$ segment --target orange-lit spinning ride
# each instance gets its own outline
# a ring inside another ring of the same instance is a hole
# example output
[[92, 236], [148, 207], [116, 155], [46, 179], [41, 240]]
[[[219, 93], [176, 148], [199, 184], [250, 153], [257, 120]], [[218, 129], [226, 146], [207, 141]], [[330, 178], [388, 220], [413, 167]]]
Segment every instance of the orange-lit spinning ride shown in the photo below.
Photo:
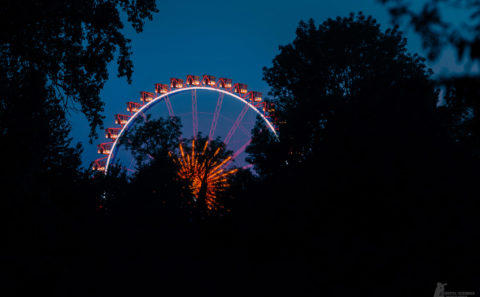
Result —
[[218, 147], [213, 154], [208, 154], [207, 149], [209, 142], [205, 141], [203, 149], [199, 151], [195, 150], [195, 140], [192, 140], [191, 152], [185, 152], [182, 144], [179, 144], [180, 156], [175, 158], [173, 154], [170, 154], [179, 166], [178, 176], [182, 179], [190, 181], [190, 188], [195, 199], [204, 199], [209, 210], [215, 209], [216, 206], [217, 194], [229, 186], [228, 180], [228, 176], [236, 172], [237, 168], [228, 170], [227, 171], [226, 166], [233, 158], [230, 156], [224, 159], [217, 158], [222, 147]]

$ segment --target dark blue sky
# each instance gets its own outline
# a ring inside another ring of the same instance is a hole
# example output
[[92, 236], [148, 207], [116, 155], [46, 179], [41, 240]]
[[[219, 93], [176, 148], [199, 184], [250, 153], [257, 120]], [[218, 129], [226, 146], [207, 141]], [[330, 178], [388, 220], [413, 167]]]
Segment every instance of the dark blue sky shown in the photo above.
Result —
[[[101, 94], [102, 99], [106, 102], [105, 113], [105, 127], [113, 126], [113, 113], [125, 113], [126, 101], [138, 101], [139, 91], [153, 91], [153, 83], [168, 83], [171, 76], [183, 78], [188, 74], [211, 74], [217, 77], [230, 77], [236, 82], [247, 83], [250, 89], [268, 93], [268, 86], [262, 79], [262, 67], [271, 65], [272, 60], [278, 52], [278, 46], [289, 43], [295, 38], [295, 30], [300, 20], [314, 19], [317, 24], [329, 18], [340, 16], [346, 16], [351, 12], [363, 11], [367, 15], [373, 15], [381, 24], [384, 29], [389, 26], [389, 19], [385, 7], [374, 0], [334, 0], [322, 1], [316, 0], [274, 1], [253, 0], [233, 1], [183, 1], [163, 0], [158, 2], [160, 12], [154, 16], [153, 21], [147, 22], [143, 33], [137, 34], [128, 26], [124, 31], [127, 37], [131, 39], [134, 65], [133, 83], [129, 85], [124, 78], [120, 79], [116, 77], [116, 63], [110, 64], [110, 78]], [[80, 141], [84, 144], [84, 153], [82, 157], [85, 167], [97, 157], [96, 144], [104, 140], [103, 131], [99, 131], [99, 139], [92, 144], [88, 144], [88, 125], [82, 114], [72, 113], [71, 117], [73, 126], [72, 133], [75, 142]], [[444, 68], [455, 69], [453, 55], [448, 55], [432, 69], [440, 73]], [[408, 48], [413, 52], [421, 52], [419, 40], [414, 34], [408, 34]]]

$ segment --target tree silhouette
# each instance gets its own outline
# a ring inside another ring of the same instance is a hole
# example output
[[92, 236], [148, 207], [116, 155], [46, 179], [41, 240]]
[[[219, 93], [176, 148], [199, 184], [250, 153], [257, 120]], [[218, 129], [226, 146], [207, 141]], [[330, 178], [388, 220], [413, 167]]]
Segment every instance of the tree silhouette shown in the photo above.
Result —
[[[124, 201], [119, 201], [126, 212], [131, 213], [137, 210], [140, 218], [142, 212], [147, 210], [150, 213], [158, 211], [165, 215], [170, 211], [169, 217], [178, 215], [180, 210], [184, 208], [188, 208], [187, 201], [191, 196], [187, 195], [188, 188], [187, 185], [177, 180], [177, 174], [178, 168], [168, 153], [177, 150], [180, 142], [181, 130], [181, 123], [177, 117], [152, 119], [149, 115], [142, 124], [143, 118], [139, 118], [134, 128], [126, 132], [120, 141], [120, 146], [124, 146], [132, 155], [136, 162], [135, 172], [130, 178], [129, 189]], [[157, 205], [153, 209], [151, 203], [155, 203]]]
[[[453, 140], [463, 146], [466, 154], [473, 155], [478, 159], [480, 146], [479, 145], [480, 129], [478, 117], [478, 100], [480, 93], [480, 76], [473, 66], [480, 61], [480, 28], [478, 24], [480, 17], [480, 2], [471, 0], [461, 1], [425, 1], [419, 10], [414, 9], [404, 1], [379, 0], [388, 8], [394, 23], [399, 24], [406, 18], [408, 25], [412, 26], [415, 32], [419, 34], [423, 42], [423, 47], [427, 51], [429, 59], [433, 61], [438, 60], [442, 52], [448, 48], [456, 51], [458, 62], [463, 64], [465, 72], [460, 74], [444, 73], [437, 75], [436, 84], [443, 89], [444, 96], [441, 108], [443, 112], [445, 124]], [[454, 13], [463, 13], [468, 16], [468, 21], [454, 21], [448, 16]]]
[[8, 112], [11, 104], [15, 103], [21, 89], [14, 90], [14, 86], [21, 84], [17, 77], [34, 70], [42, 77], [43, 85], [36, 86], [49, 92], [49, 96], [55, 98], [64, 106], [70, 106], [77, 102], [90, 123], [92, 136], [97, 127], [102, 124], [103, 103], [98, 95], [108, 77], [107, 66], [114, 58], [114, 54], [118, 51], [118, 75], [127, 77], [130, 82], [133, 69], [129, 40], [119, 31], [124, 27], [121, 17], [121, 12], [126, 13], [128, 21], [137, 32], [142, 32], [145, 19], [152, 19], [152, 12], [157, 12], [155, 1], [95, 1], [64, 1], [60, 2], [42, 1], [7, 1], [0, 12], [1, 26], [5, 29], [0, 36], [1, 52], [0, 68], [2, 85], [1, 86], [4, 112]]
[[[266, 81], [272, 86], [272, 94], [276, 99], [276, 108], [275, 115], [278, 119], [280, 131], [280, 142], [283, 149], [260, 149], [256, 151], [283, 153], [283, 160], [278, 161], [294, 166], [325, 152], [325, 144], [336, 141], [336, 147], [343, 141], [342, 147], [354, 149], [359, 144], [368, 144], [371, 149], [379, 150], [381, 146], [389, 145], [397, 151], [406, 143], [411, 143], [415, 134], [420, 139], [431, 132], [429, 124], [433, 121], [437, 95], [421, 58], [407, 53], [405, 47], [406, 41], [396, 29], [382, 32], [374, 19], [361, 15], [325, 21], [317, 30], [312, 20], [307, 24], [302, 22], [297, 30], [297, 37], [293, 43], [281, 48], [281, 53], [273, 60], [273, 67], [264, 69]], [[412, 138], [403, 139], [398, 136]], [[255, 166], [261, 166], [258, 161]], [[351, 155], [345, 152], [345, 156]]]
[[162, 159], [170, 159], [167, 153], [177, 150], [180, 142], [182, 125], [178, 117], [163, 118], [161, 117], [152, 121], [151, 115], [147, 115], [144, 124], [140, 123], [145, 120], [140, 117], [137, 119], [133, 129], [126, 132], [124, 137], [121, 138], [120, 144], [123, 145], [133, 153], [138, 169], [148, 165], [151, 160]]
[[[283, 258], [292, 270], [300, 262], [304, 270], [299, 282], [313, 274], [315, 279], [323, 279], [316, 289], [332, 290], [348, 296], [357, 292], [334, 284], [338, 277], [357, 288], [372, 279], [381, 279], [382, 284], [364, 286], [370, 295], [384, 295], [387, 290], [394, 296], [403, 294], [391, 290], [400, 287], [412, 294], [422, 284], [405, 285], [382, 274], [394, 271], [406, 275], [429, 275], [428, 279], [447, 275], [453, 261], [442, 267], [432, 263], [454, 245], [459, 233], [469, 238], [475, 234], [468, 222], [455, 220], [463, 212], [475, 219], [471, 210], [478, 207], [476, 201], [466, 194], [473, 186], [470, 166], [458, 149], [448, 138], [440, 122], [442, 114], [437, 107], [438, 92], [423, 59], [407, 52], [405, 40], [397, 29], [382, 30], [373, 18], [360, 14], [342, 18], [330, 19], [317, 26], [312, 22], [300, 23], [295, 40], [290, 44], [282, 46], [271, 67], [264, 69], [264, 77], [271, 87], [279, 131], [279, 143], [257, 124], [251, 145], [247, 150], [263, 176], [245, 195], [257, 200], [256, 208], [250, 216], [250, 242], [257, 261], [266, 261], [262, 246], [272, 255], [266, 266], [275, 264], [282, 254], [299, 255], [292, 263], [290, 258]], [[455, 260], [469, 267], [467, 254], [472, 255], [472, 249], [466, 248]], [[407, 256], [405, 250], [416, 250], [421, 256]], [[474, 240], [465, 239], [465, 246], [473, 245]], [[414, 268], [407, 259], [419, 262]], [[272, 281], [282, 276], [274, 273]], [[463, 274], [454, 278], [469, 277]]]
[[191, 216], [205, 216], [210, 213], [221, 211], [225, 208], [220, 202], [223, 192], [229, 185], [228, 181], [230, 177], [236, 170], [224, 170], [231, 161], [232, 152], [227, 150], [224, 143], [218, 139], [210, 140], [200, 134], [195, 138], [187, 139], [181, 139], [181, 123], [177, 117], [151, 119], [150, 115], [145, 118], [145, 123], [141, 123], [143, 119], [139, 118], [136, 125], [122, 137], [120, 144], [125, 146], [129, 150], [136, 161], [136, 171], [132, 178], [132, 186], [138, 188], [149, 189], [159, 196], [169, 197], [165, 199], [173, 200], [178, 208], [187, 208]]
[[[114, 59], [114, 54], [118, 50], [119, 75], [125, 76], [130, 80], [132, 69], [130, 58], [129, 42], [120, 31], [123, 26], [120, 16], [120, 9], [126, 12], [128, 20], [139, 33], [143, 27], [143, 20], [151, 17], [156, 10], [154, 1], [133, 2], [129, 1], [87, 1], [77, 2], [65, 1], [61, 2], [41, 1], [7, 1], [2, 7], [0, 14], [2, 27], [7, 29], [0, 34], [0, 95], [1, 99], [0, 114], [0, 142], [7, 144], [2, 147], [2, 163], [8, 164], [0, 175], [14, 188], [31, 188], [32, 192], [40, 192], [30, 183], [43, 184], [35, 181], [49, 165], [42, 162], [61, 162], [80, 165], [77, 161], [68, 159], [64, 152], [70, 141], [59, 137], [67, 137], [69, 128], [65, 120], [65, 112], [79, 106], [89, 121], [92, 137], [97, 127], [102, 124], [102, 116], [103, 104], [100, 99], [99, 94], [108, 76], [107, 64]], [[7, 168], [23, 168], [26, 172], [16, 172], [15, 176], [22, 181], [12, 181]], [[57, 133], [56, 139], [51, 137], [52, 133]]]
[[[448, 0], [440, 1], [432, 0], [424, 1], [417, 12], [416, 6], [412, 6], [404, 0], [377, 0], [386, 5], [396, 25], [400, 24], [402, 20], [406, 18], [408, 22], [421, 37], [423, 42], [423, 46], [428, 52], [428, 58], [433, 60], [438, 59], [442, 51], [448, 46], [453, 46], [457, 52], [458, 59], [461, 60], [468, 54], [471, 61], [480, 60], [480, 31], [478, 25], [480, 18], [480, 4], [474, 0]], [[456, 23], [448, 17], [448, 13], [464, 13], [468, 16], [469, 22]]]
[[[143, 29], [144, 19], [152, 19], [152, 13], [157, 11], [155, 1], [5, 1], [0, 10], [0, 23], [4, 29], [0, 34], [0, 141], [2, 145], [0, 149], [1, 160], [0, 178], [6, 186], [4, 193], [8, 225], [8, 242], [14, 246], [35, 248], [37, 244], [54, 246], [60, 242], [56, 238], [45, 240], [61, 233], [70, 234], [67, 227], [76, 224], [74, 217], [94, 216], [96, 189], [88, 183], [89, 177], [80, 170], [80, 146], [72, 147], [69, 136], [70, 128], [65, 116], [69, 111], [80, 109], [89, 121], [92, 138], [96, 129], [102, 125], [103, 103], [98, 95], [108, 77], [107, 64], [114, 60], [118, 61], [118, 76], [124, 76], [130, 81], [133, 66], [130, 57], [131, 53], [128, 39], [120, 32], [123, 27], [121, 12], [138, 33]], [[65, 227], [63, 232], [55, 232], [62, 223]]]

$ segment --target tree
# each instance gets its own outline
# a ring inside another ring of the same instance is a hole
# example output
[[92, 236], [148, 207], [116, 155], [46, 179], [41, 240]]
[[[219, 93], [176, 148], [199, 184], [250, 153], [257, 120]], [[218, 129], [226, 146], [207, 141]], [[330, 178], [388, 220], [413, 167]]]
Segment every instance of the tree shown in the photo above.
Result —
[[[80, 169], [80, 146], [72, 147], [69, 136], [70, 128], [65, 114], [71, 110], [80, 109], [89, 121], [91, 138], [95, 135], [95, 130], [102, 125], [103, 103], [98, 95], [108, 77], [107, 64], [114, 60], [118, 61], [118, 76], [125, 76], [130, 82], [133, 67], [130, 57], [130, 42], [120, 31], [123, 27], [122, 16], [140, 33], [145, 19], [152, 19], [152, 13], [157, 11], [155, 1], [92, 1], [4, 1], [0, 10], [0, 24], [3, 29], [0, 33], [0, 144], [0, 161], [2, 165], [0, 176], [2, 183], [7, 185], [4, 190], [9, 233], [9, 243], [25, 246], [36, 247], [27, 238], [34, 237], [41, 241], [56, 230], [56, 224], [64, 223], [74, 217], [70, 210], [81, 209], [84, 201], [95, 211], [94, 195], [89, 195], [78, 186], [86, 183], [86, 175]], [[56, 240], [47, 243], [55, 246]]]
[[171, 159], [167, 153], [177, 150], [181, 139], [181, 131], [182, 125], [178, 117], [152, 119], [150, 114], [146, 116], [144, 124], [140, 123], [144, 120], [142, 117], [137, 118], [133, 129], [126, 132], [125, 136], [121, 138], [120, 144], [132, 152], [137, 165], [137, 169], [140, 169], [145, 166], [148, 166], [151, 160], [164, 159]]
[[186, 206], [186, 185], [177, 181], [177, 174], [178, 168], [169, 154], [177, 150], [181, 139], [181, 123], [178, 117], [151, 119], [150, 114], [142, 124], [143, 118], [138, 118], [133, 128], [125, 133], [120, 140], [120, 149], [123, 145], [130, 152], [135, 160], [135, 173], [130, 176], [130, 192], [128, 193], [125, 201], [120, 201], [127, 212], [131, 212], [135, 207], [141, 209], [148, 209], [151, 201], [163, 201], [159, 206], [173, 212], [181, 209]]
[[[82, 111], [90, 122], [92, 136], [95, 132], [95, 129], [102, 124], [103, 103], [98, 95], [108, 77], [107, 66], [117, 52], [118, 76], [126, 76], [130, 83], [133, 65], [130, 59], [131, 53], [128, 39], [120, 31], [123, 27], [121, 11], [125, 12], [127, 20], [138, 33], [142, 31], [145, 19], [152, 19], [152, 12], [157, 12], [155, 1], [131, 1], [127, 0], [117, 1], [91, 1], [6, 1], [0, 11], [0, 24], [2, 28], [9, 28], [0, 34], [0, 43], [1, 57], [0, 61], [2, 109], [0, 114], [7, 113], [21, 91], [28, 92], [28, 89], [14, 89], [20, 85], [19, 76], [27, 72], [36, 71], [44, 83], [36, 86], [49, 92], [49, 96], [56, 98], [65, 107], [73, 107], [71, 103], [78, 103]], [[30, 104], [25, 97], [23, 104]]]
[[[419, 10], [414, 9], [405, 1], [380, 0], [388, 9], [392, 17], [393, 24], [401, 24], [401, 20], [407, 20], [407, 24], [413, 27], [414, 31], [419, 34], [423, 42], [423, 48], [428, 52], [428, 58], [432, 61], [437, 60], [445, 49], [453, 49], [457, 54], [457, 60], [465, 66], [465, 72], [461, 74], [438, 74], [435, 80], [438, 87], [443, 89], [444, 96], [441, 108], [443, 112], [444, 124], [448, 129], [453, 140], [464, 147], [466, 153], [478, 159], [480, 152], [480, 122], [478, 118], [480, 113], [480, 107], [478, 100], [480, 93], [480, 74], [472, 68], [480, 59], [480, 28], [478, 24], [480, 20], [480, 2], [472, 0], [457, 1], [453, 0], [435, 1], [425, 1]], [[469, 21], [455, 22], [448, 16], [453, 14], [465, 14]]]
[[[283, 145], [283, 161], [293, 166], [322, 153], [325, 148], [325, 143], [333, 141], [345, 141], [344, 137], [353, 136], [350, 140], [359, 143], [371, 143], [361, 139], [370, 135], [370, 140], [385, 146], [391, 134], [400, 143], [399, 135], [407, 136], [405, 132], [424, 133], [429, 129], [426, 117], [433, 120], [437, 97], [422, 58], [407, 53], [405, 47], [406, 42], [399, 31], [395, 29], [382, 32], [374, 19], [361, 15], [345, 18], [329, 19], [317, 28], [312, 20], [308, 23], [301, 22], [297, 32], [297, 36], [292, 44], [280, 47], [280, 54], [273, 60], [273, 67], [264, 69], [265, 80], [271, 85], [276, 107], [275, 115], [278, 119], [280, 140]], [[261, 149], [268, 152], [273, 150]], [[350, 146], [354, 144], [343, 143]]]
[[[157, 11], [155, 1], [95, 1], [6, 1], [0, 11], [0, 24], [4, 29], [0, 35], [0, 140], [3, 144], [1, 162], [7, 165], [2, 167], [1, 178], [10, 185], [13, 192], [17, 191], [20, 196], [24, 195], [20, 189], [24, 188], [33, 193], [45, 192], [37, 187], [43, 184], [39, 179], [46, 170], [53, 169], [46, 162], [61, 162], [72, 165], [80, 163], [70, 159], [64, 152], [70, 144], [70, 140], [66, 139], [70, 129], [65, 119], [65, 111], [79, 106], [89, 121], [93, 137], [96, 128], [102, 124], [103, 103], [100, 99], [99, 94], [108, 76], [107, 64], [114, 59], [114, 54], [118, 51], [118, 70], [120, 76], [126, 76], [130, 82], [133, 67], [130, 58], [129, 42], [120, 31], [123, 27], [120, 14], [122, 10], [137, 32], [142, 31], [144, 19], [152, 19], [152, 13]], [[24, 170], [13, 173], [8, 172], [14, 167]]]
[[[425, 1], [417, 12], [415, 8], [404, 0], [377, 0], [387, 6], [393, 22], [397, 25], [401, 23], [402, 19], [407, 19], [407, 21], [421, 37], [423, 42], [423, 46], [428, 52], [428, 58], [432, 60], [438, 59], [442, 51], [448, 46], [453, 46], [457, 52], [458, 59], [461, 60], [468, 54], [469, 58], [473, 61], [480, 59], [480, 30], [478, 26], [480, 19], [480, 5], [478, 1], [474, 0], [441, 0], [443, 1], [431, 0]], [[468, 18], [469, 22], [464, 22], [455, 24], [447, 15], [455, 13], [464, 13]]]
[[161, 249], [178, 248], [184, 249], [188, 246], [202, 245], [205, 249], [211, 251], [209, 247], [216, 248], [216, 242], [220, 237], [227, 245], [231, 230], [228, 220], [235, 196], [229, 186], [233, 179], [235, 171], [223, 170], [221, 164], [226, 165], [233, 152], [225, 150], [225, 144], [218, 139], [211, 140], [199, 134], [196, 138], [181, 139], [181, 124], [178, 117], [153, 119], [149, 116], [140, 119], [119, 139], [120, 149], [126, 149], [136, 161], [135, 172], [129, 172], [128, 177], [122, 174], [121, 165], [112, 164], [106, 176], [102, 174], [96, 176], [93, 182], [100, 185], [99, 190], [103, 189], [104, 205], [106, 211], [109, 215], [105, 219], [110, 223], [106, 225], [108, 239], [103, 243], [114, 246], [135, 247], [144, 245]]
[[[252, 243], [260, 261], [264, 255], [256, 246], [264, 245], [269, 254], [275, 255], [266, 266], [276, 263], [281, 254], [300, 255], [294, 262], [306, 265], [304, 276], [314, 275], [313, 279], [326, 280], [318, 286], [326, 291], [342, 289], [345, 296], [356, 293], [343, 287], [334, 288], [336, 279], [341, 279], [355, 287], [373, 279], [381, 279], [383, 284], [370, 289], [367, 294], [381, 296], [387, 291], [401, 287], [408, 293], [422, 284], [415, 283], [407, 287], [397, 279], [384, 277], [394, 271], [404, 275], [447, 275], [451, 262], [442, 267], [428, 265], [454, 245], [454, 238], [460, 234], [469, 239], [475, 234], [469, 223], [456, 220], [463, 213], [477, 208], [477, 202], [466, 195], [468, 174], [463, 170], [467, 163], [459, 160], [455, 145], [450, 142], [440, 124], [441, 114], [437, 108], [438, 92], [423, 59], [406, 51], [406, 41], [397, 29], [382, 30], [373, 18], [359, 14], [327, 20], [316, 27], [313, 21], [300, 23], [295, 40], [290, 44], [280, 47], [280, 53], [274, 58], [272, 67], [264, 68], [264, 77], [271, 87], [278, 120], [280, 142], [264, 140], [262, 127], [255, 129], [252, 145], [247, 149], [263, 176], [251, 192], [258, 202], [253, 216]], [[455, 260], [467, 265], [471, 250], [467, 248]], [[421, 256], [406, 255], [407, 251], [416, 250]], [[473, 240], [465, 239], [464, 246], [473, 245]], [[407, 262], [424, 263], [414, 267]]]
[[181, 138], [181, 124], [178, 117], [152, 119], [149, 114], [145, 119], [145, 123], [141, 123], [143, 119], [139, 118], [134, 128], [126, 133], [122, 138], [120, 144], [130, 151], [136, 162], [136, 172], [132, 178], [132, 184], [138, 189], [149, 189], [156, 195], [171, 201], [179, 208], [191, 208], [187, 211], [193, 216], [192, 210], [197, 211], [200, 217], [224, 209], [223, 205], [220, 203], [221, 195], [228, 186], [228, 179], [236, 170], [227, 170], [223, 167], [231, 161], [232, 152], [227, 150], [224, 143], [218, 139], [210, 140], [200, 134], [189, 140]]
[[[100, 99], [99, 94], [108, 76], [107, 66], [114, 58], [114, 54], [118, 51], [118, 70], [120, 76], [126, 76], [130, 82], [133, 67], [130, 58], [129, 42], [120, 31], [123, 27], [120, 14], [123, 9], [129, 21], [138, 33], [143, 29], [144, 19], [151, 19], [152, 13], [157, 11], [155, 1], [64, 1], [60, 2], [44, 1], [6, 1], [0, 11], [0, 24], [4, 29], [0, 34], [0, 142], [7, 144], [2, 147], [2, 163], [11, 164], [15, 160], [15, 166], [8, 166], [1, 173], [2, 178], [11, 179], [7, 168], [22, 168], [26, 170], [14, 175], [23, 182], [8, 182], [12, 187], [29, 188], [34, 194], [42, 191], [27, 182], [29, 180], [37, 185], [42, 184], [34, 181], [49, 167], [41, 162], [63, 159], [64, 164], [73, 164], [62, 151], [70, 144], [69, 140], [59, 139], [61, 135], [66, 138], [70, 130], [64, 116], [66, 111], [79, 106], [89, 121], [92, 137], [98, 126], [102, 126], [103, 103]], [[56, 138], [50, 137], [51, 133], [58, 133]]]
[[252, 139], [251, 144], [246, 149], [247, 156], [246, 161], [254, 165], [255, 172], [261, 177], [265, 177], [279, 172], [286, 164], [284, 159], [286, 152], [284, 152], [284, 147], [267, 127], [264, 120], [259, 117], [257, 117], [255, 125], [252, 131]]

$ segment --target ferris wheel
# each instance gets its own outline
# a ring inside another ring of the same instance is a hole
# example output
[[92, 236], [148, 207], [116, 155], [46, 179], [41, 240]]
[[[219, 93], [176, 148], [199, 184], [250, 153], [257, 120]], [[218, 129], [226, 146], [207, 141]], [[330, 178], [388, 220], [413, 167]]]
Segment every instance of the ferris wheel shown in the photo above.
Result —
[[169, 85], [159, 83], [155, 84], [154, 92], [141, 91], [139, 101], [127, 101], [126, 106], [127, 113], [114, 114], [115, 126], [105, 129], [105, 137], [109, 140], [98, 145], [98, 153], [103, 156], [93, 161], [92, 169], [107, 173], [109, 168], [113, 164], [120, 164], [125, 170], [135, 172], [135, 163], [130, 153], [121, 148], [119, 140], [123, 137], [128, 137], [126, 132], [142, 120], [147, 121], [148, 117], [179, 117], [182, 123], [182, 138], [194, 138], [201, 134], [206, 136], [210, 139], [220, 138], [227, 148], [233, 152], [232, 159], [236, 165], [245, 168], [250, 166], [245, 160], [246, 155], [245, 150], [251, 141], [251, 132], [257, 118], [263, 120], [266, 127], [276, 136], [276, 128], [272, 115], [274, 108], [273, 103], [265, 102], [262, 97], [262, 93], [254, 91], [249, 91], [246, 84], [238, 83], [233, 84], [231, 78], [216, 78], [211, 75], [196, 76], [187, 74], [186, 80], [171, 77]]

